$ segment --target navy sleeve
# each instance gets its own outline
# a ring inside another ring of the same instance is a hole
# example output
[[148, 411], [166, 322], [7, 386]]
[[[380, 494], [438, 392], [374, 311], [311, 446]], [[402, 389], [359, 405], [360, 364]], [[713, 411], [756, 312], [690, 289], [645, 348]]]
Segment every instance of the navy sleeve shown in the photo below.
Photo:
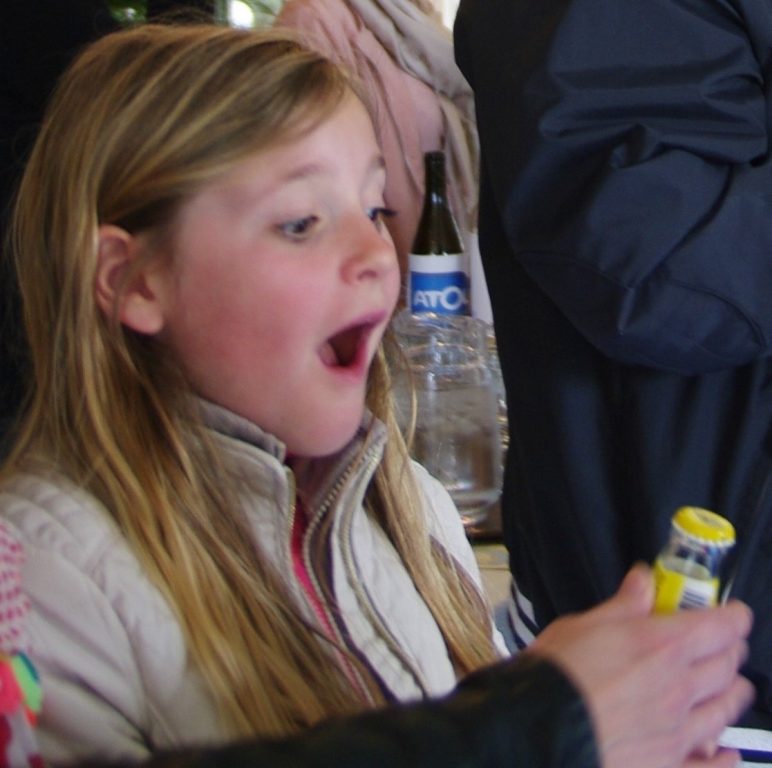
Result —
[[475, 92], [483, 160], [514, 256], [575, 327], [608, 357], [689, 375], [736, 366], [769, 354], [772, 343], [772, 166], [768, 145], [770, 61], [772, 57], [772, 4], [755, 0], [544, 0], [536, 5], [518, 0], [463, 0], [456, 26], [457, 57]]

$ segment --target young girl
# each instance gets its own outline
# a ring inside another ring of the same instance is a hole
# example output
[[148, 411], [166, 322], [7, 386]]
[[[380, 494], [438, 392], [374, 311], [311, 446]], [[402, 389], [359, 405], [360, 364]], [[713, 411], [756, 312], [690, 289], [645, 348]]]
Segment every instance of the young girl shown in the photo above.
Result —
[[460, 676], [496, 658], [503, 650], [486, 610], [473, 557], [455, 509], [441, 486], [411, 462], [394, 420], [382, 340], [401, 285], [393, 245], [385, 227], [383, 163], [364, 102], [341, 71], [285, 34], [147, 25], [104, 38], [85, 51], [59, 83], [20, 187], [11, 231], [35, 376], [27, 411], [2, 476], [0, 509], [26, 546], [25, 588], [33, 604], [28, 626], [45, 696], [39, 731], [45, 756], [55, 763], [91, 756], [137, 759], [173, 745], [292, 733], [329, 716], [447, 692]]

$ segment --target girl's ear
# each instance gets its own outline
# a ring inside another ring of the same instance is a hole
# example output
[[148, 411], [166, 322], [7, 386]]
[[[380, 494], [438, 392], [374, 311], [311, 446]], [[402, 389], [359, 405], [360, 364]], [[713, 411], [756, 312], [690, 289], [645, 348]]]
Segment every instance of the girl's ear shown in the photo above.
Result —
[[103, 313], [110, 318], [115, 314], [123, 325], [142, 334], [152, 335], [158, 333], [164, 326], [164, 316], [160, 299], [160, 274], [157, 266], [136, 271], [129, 277], [135, 260], [140, 254], [140, 244], [135, 236], [114, 225], [101, 225], [98, 231], [98, 258], [95, 285], [96, 300]]

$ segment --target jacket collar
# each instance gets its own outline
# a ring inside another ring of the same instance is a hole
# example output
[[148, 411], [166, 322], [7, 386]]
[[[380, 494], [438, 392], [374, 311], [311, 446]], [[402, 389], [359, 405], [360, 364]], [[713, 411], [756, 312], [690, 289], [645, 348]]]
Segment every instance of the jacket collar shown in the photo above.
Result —
[[322, 500], [330, 495], [335, 484], [354, 467], [364, 468], [370, 463], [371, 469], [363, 474], [356, 472], [348, 479], [356, 478], [367, 480], [372, 473], [372, 468], [380, 459], [386, 442], [386, 426], [367, 410], [356, 433], [350, 442], [339, 451], [326, 457], [312, 459], [298, 458], [293, 460], [292, 467], [296, 480], [298, 490], [309, 508], [316, 508]]
[[[202, 418], [206, 426], [220, 434], [253, 446], [267, 453], [283, 464], [288, 454], [284, 443], [249, 420], [219, 405], [202, 399], [200, 402]], [[328, 473], [331, 466], [344, 466], [352, 462], [359, 453], [373, 451], [382, 452], [386, 439], [386, 426], [366, 408], [362, 420], [352, 440], [337, 453], [318, 459], [298, 459], [293, 462], [293, 469], [297, 475], [310, 478], [318, 471]]]
[[[387, 435], [385, 425], [370, 412], [366, 410], [356, 433], [350, 442], [339, 451], [326, 457], [310, 459], [296, 458], [291, 461], [291, 473], [286, 466], [286, 446], [279, 440], [248, 420], [216, 404], [201, 400], [201, 414], [205, 425], [227, 441], [233, 441], [228, 450], [242, 479], [253, 493], [271, 487], [271, 500], [281, 507], [292, 504], [292, 495], [297, 492], [308, 512], [323, 508], [325, 499], [339, 499], [344, 486], [350, 489], [343, 494], [348, 498], [355, 486], [361, 495], [382, 455]], [[279, 489], [285, 489], [290, 496], [283, 501]]]
[[286, 448], [283, 442], [261, 428], [247, 419], [225, 408], [209, 401], [200, 400], [202, 419], [205, 425], [219, 434], [253, 446], [267, 453], [282, 463], [286, 460]]

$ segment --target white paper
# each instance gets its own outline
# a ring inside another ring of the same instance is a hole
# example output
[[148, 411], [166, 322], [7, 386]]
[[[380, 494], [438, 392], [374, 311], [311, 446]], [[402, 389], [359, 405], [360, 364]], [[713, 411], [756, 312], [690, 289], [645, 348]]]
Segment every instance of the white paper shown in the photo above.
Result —
[[769, 756], [769, 761], [763, 763], [743, 761], [742, 766], [768, 766], [772, 761], [772, 731], [748, 728], [732, 727], [726, 729], [719, 740], [721, 746], [737, 749], [753, 750], [757, 752], [766, 752]]

